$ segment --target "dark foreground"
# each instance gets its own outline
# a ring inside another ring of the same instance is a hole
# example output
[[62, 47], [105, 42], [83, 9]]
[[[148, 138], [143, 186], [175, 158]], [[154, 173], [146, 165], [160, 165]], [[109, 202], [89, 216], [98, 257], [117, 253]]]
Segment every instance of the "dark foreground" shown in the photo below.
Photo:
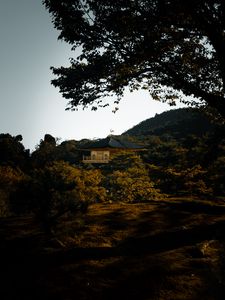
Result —
[[98, 204], [91, 206], [88, 213], [82, 222], [67, 222], [63, 228], [57, 234], [57, 239], [48, 240], [31, 218], [10, 218], [0, 221], [1, 255], [1, 290], [0, 300], [14, 300], [58, 299], [66, 300], [79, 299], [115, 299], [192, 300], [225, 299], [225, 206], [221, 203], [216, 205], [204, 202], [180, 200], [172, 201], [158, 202], [147, 204], [124, 205], [120, 204]]

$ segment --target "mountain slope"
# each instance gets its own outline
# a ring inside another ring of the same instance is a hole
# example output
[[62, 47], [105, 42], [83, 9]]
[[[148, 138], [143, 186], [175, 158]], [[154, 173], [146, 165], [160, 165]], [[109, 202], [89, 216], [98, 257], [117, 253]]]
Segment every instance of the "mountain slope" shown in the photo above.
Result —
[[194, 109], [186, 108], [181, 109], [177, 109], [164, 112], [152, 118], [143, 121], [132, 128], [124, 132], [122, 135], [137, 136], [141, 136], [156, 135], [156, 136], [169, 135], [178, 138], [193, 134], [194, 135], [201, 136], [208, 132], [213, 130], [214, 126], [210, 122], [204, 115]]

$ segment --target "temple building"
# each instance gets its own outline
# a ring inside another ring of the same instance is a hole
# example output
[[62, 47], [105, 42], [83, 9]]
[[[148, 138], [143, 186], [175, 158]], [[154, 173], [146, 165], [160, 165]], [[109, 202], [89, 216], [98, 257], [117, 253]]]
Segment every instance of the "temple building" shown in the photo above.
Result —
[[113, 136], [108, 136], [107, 138], [94, 141], [89, 143], [82, 149], [84, 154], [83, 155], [83, 160], [82, 158], [83, 163], [109, 163], [111, 156], [115, 153], [117, 153], [125, 150], [126, 151], [139, 151], [143, 150], [143, 147], [134, 143], [120, 139], [117, 138]]

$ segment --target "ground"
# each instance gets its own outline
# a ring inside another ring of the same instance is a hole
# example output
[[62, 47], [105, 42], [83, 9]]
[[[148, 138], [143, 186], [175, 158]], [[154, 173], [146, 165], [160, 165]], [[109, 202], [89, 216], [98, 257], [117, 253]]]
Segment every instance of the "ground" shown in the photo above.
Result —
[[190, 300], [197, 300], [225, 299], [225, 206], [222, 202], [181, 199], [169, 199], [165, 201], [137, 204], [95, 204], [90, 206], [87, 214], [77, 222], [65, 221], [56, 233], [56, 237], [50, 240], [43, 233], [31, 217], [12, 217], [0, 220], [1, 256], [1, 300], [32, 300], [59, 299], [66, 300], [117, 299]]

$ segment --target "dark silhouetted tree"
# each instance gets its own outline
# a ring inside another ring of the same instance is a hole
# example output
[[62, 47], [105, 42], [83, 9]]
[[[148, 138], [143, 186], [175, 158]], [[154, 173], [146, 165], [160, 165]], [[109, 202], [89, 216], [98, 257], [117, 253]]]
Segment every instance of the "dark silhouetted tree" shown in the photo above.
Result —
[[58, 155], [59, 159], [67, 162], [71, 164], [79, 164], [82, 159], [82, 154], [80, 150], [79, 152], [78, 146], [78, 142], [74, 140], [68, 140], [70, 141], [65, 141], [60, 144], [57, 148]]
[[50, 163], [56, 160], [57, 160], [58, 156], [56, 144], [56, 139], [52, 136], [50, 134], [46, 134], [44, 137], [44, 140], [41, 140], [39, 144], [36, 148], [36, 150], [32, 153], [31, 158], [32, 164], [36, 167], [42, 167], [46, 164]]
[[26, 150], [21, 142], [22, 140], [22, 135], [12, 136], [9, 134], [0, 134], [0, 165], [10, 166], [14, 167], [25, 168], [28, 163], [29, 159], [29, 150]]
[[[141, 0], [137, 1], [133, 0], [42, 0], [52, 16], [54, 25], [60, 32], [59, 38], [71, 44], [73, 50], [80, 49], [82, 54], [78, 57], [70, 60], [70, 67], [53, 68], [53, 72], [57, 77], [52, 82], [69, 101], [68, 109], [75, 109], [78, 105], [86, 106], [91, 105], [93, 109], [107, 105], [102, 99], [106, 96], [116, 95], [118, 99], [114, 102], [118, 103], [127, 86], [130, 90], [141, 89], [147, 89], [154, 99], [175, 104], [177, 99], [186, 102], [206, 104], [210, 107], [217, 110], [221, 115], [225, 116], [225, 16], [225, 0]], [[187, 100], [182, 95], [193, 96], [195, 100]]]

